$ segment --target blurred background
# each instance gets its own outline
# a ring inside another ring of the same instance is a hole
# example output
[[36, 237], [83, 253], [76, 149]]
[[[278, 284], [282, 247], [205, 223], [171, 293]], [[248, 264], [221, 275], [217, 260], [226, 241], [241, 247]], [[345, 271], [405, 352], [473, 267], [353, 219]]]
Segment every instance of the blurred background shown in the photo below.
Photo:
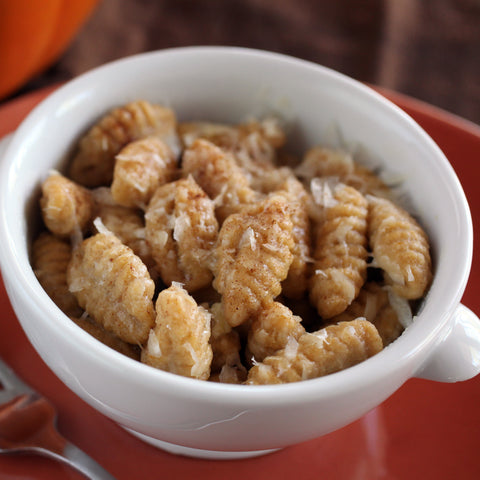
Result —
[[[0, 104], [33, 90], [67, 80], [103, 63], [132, 54], [171, 47], [194, 45], [231, 45], [257, 48], [289, 54], [327, 66], [362, 81], [412, 96], [480, 124], [480, 0], [196, 0], [55, 0], [0, 0], [0, 78], [10, 75], [31, 53], [26, 43], [30, 38], [39, 51], [45, 30], [50, 28], [50, 51], [35, 68], [30, 69], [19, 82], [2, 92], [0, 83]], [[8, 14], [17, 9], [16, 23], [9, 29], [4, 26]], [[18, 51], [5, 53], [9, 30]], [[48, 26], [42, 29], [42, 20]]]

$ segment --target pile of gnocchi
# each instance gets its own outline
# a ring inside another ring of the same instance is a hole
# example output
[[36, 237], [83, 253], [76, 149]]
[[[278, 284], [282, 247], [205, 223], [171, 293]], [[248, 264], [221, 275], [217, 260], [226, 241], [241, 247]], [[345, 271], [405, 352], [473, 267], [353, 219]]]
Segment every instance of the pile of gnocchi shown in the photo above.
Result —
[[375, 172], [360, 164], [347, 152], [315, 144], [298, 159], [285, 152], [286, 133], [275, 117], [232, 125], [203, 122], [179, 122], [172, 108], [137, 100], [110, 110], [80, 140], [65, 173], [50, 171], [42, 184], [39, 203], [44, 227], [32, 243], [31, 262], [37, 278], [52, 300], [74, 323], [108, 346], [154, 368], [201, 380], [250, 385], [287, 383], [315, 378], [348, 368], [378, 353], [398, 337], [411, 320], [415, 301], [424, 297], [433, 278], [428, 237], [416, 220], [393, 200], [392, 191]]

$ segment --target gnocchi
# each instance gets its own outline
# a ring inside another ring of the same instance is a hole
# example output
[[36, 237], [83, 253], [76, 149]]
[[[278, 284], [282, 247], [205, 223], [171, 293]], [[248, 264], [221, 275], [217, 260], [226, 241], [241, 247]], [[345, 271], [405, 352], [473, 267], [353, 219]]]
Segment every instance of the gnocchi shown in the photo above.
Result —
[[350, 367], [371, 357], [396, 340], [413, 320], [417, 301], [425, 296], [433, 277], [429, 238], [418, 222], [394, 201], [391, 190], [378, 175], [343, 150], [313, 144], [295, 164], [285, 148], [287, 135], [279, 119], [252, 120], [234, 125], [197, 121], [180, 123], [171, 108], [141, 100], [116, 107], [99, 119], [80, 140], [68, 167], [68, 175], [51, 171], [41, 186], [40, 207], [43, 227], [32, 243], [31, 260], [36, 277], [56, 305], [77, 325], [103, 344], [150, 367], [199, 380], [248, 385], [289, 383], [321, 377]]

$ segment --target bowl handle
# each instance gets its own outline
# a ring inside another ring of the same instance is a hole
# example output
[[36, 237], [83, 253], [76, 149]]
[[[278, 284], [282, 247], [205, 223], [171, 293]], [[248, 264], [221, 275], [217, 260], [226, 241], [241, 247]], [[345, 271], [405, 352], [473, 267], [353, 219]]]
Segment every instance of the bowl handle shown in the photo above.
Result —
[[451, 320], [451, 329], [443, 340], [435, 347], [433, 352], [415, 375], [415, 377], [420, 378], [443, 382], [454, 382], [467, 380], [477, 375], [480, 371], [480, 319], [468, 308], [461, 304], [456, 308]]

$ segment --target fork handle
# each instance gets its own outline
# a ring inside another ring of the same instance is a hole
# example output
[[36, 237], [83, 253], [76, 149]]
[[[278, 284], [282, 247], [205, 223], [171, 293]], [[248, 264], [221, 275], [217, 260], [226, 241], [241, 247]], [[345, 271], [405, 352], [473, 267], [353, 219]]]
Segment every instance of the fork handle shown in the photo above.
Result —
[[64, 463], [75, 469], [92, 480], [117, 480], [113, 476], [94, 460], [80, 449], [73, 444], [67, 441], [61, 454], [44, 449], [44, 454]]

